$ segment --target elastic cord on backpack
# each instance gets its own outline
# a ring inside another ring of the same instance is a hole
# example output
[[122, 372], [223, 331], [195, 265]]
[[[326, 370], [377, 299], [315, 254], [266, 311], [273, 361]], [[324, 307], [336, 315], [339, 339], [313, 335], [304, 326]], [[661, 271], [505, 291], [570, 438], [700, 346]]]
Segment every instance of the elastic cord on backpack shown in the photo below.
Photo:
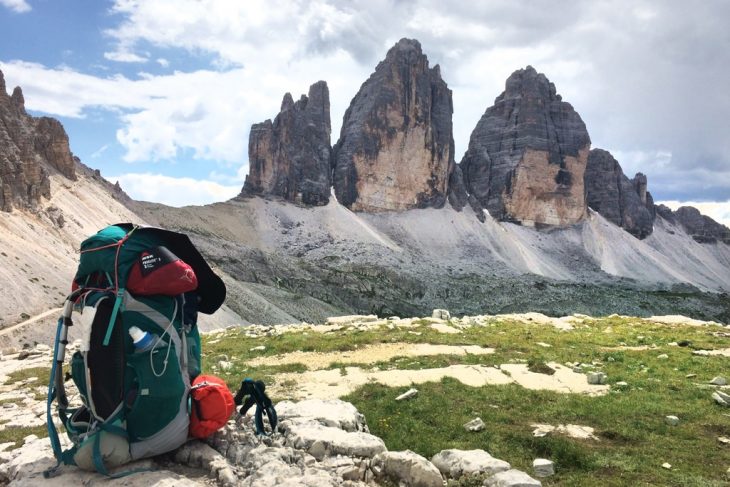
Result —
[[[169, 330], [174, 327], [174, 321], [177, 314], [178, 308], [177, 300], [175, 299], [173, 313], [170, 322], [161, 335], [150, 349], [150, 365], [153, 375], [158, 378], [161, 377], [165, 374], [167, 367], [172, 345], [172, 338]], [[166, 335], [170, 336], [168, 346], [163, 364], [163, 370], [158, 374], [154, 367], [153, 352]]]

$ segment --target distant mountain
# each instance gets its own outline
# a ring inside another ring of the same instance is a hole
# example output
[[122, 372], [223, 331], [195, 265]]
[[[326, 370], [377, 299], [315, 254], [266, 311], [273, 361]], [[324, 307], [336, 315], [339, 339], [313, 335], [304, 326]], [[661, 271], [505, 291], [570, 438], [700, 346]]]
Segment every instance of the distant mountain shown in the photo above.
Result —
[[430, 67], [418, 41], [405, 39], [398, 42], [360, 88], [345, 115], [339, 141], [331, 147], [328, 87], [322, 80], [297, 101], [285, 94], [279, 115], [252, 128], [249, 144], [251, 168], [240, 197], [227, 202], [197, 207], [175, 208], [135, 201], [72, 156], [64, 130], [55, 119], [29, 117], [18, 88], [8, 97], [3, 81], [0, 96], [0, 250], [0, 276], [7, 285], [0, 301], [0, 329], [19, 323], [57, 305], [68, 290], [81, 240], [108, 224], [123, 221], [147, 223], [186, 232], [223, 276], [228, 288], [227, 310], [207, 323], [211, 326], [240, 321], [271, 323], [324, 320], [327, 316], [359, 312], [416, 316], [430, 313], [431, 308], [448, 308], [456, 315], [538, 310], [547, 314], [679, 314], [730, 322], [730, 230], [690, 207], [674, 211], [654, 205], [643, 174], [629, 179], [609, 152], [590, 148], [590, 136], [578, 113], [558, 95], [555, 86], [530, 66], [515, 72], [474, 130], [468, 150], [460, 164], [454, 162], [451, 93], [437, 66]]

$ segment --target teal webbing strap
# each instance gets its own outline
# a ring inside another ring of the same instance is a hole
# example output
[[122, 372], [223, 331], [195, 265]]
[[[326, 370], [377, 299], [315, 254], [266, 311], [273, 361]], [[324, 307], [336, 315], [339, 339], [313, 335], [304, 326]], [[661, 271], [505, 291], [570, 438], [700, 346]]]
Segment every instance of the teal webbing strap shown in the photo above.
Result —
[[118, 313], [122, 303], [123, 296], [125, 291], [124, 288], [119, 288], [112, 311], [110, 319], [103, 342], [103, 346], [108, 346]]
[[63, 316], [58, 321], [58, 322], [54, 347], [54, 358], [51, 371], [48, 389], [46, 418], [47, 416], [47, 427], [54, 455], [60, 461], [62, 450], [57, 430], [52, 415], [52, 403], [56, 396], [55, 385], [55, 376], [57, 372], [57, 365], [58, 363], [57, 356], [59, 352], [59, 344], [62, 326], [63, 326]]
[[[73, 457], [77, 450], [76, 446], [64, 451], [62, 449], [57, 429], [53, 420], [52, 409], [52, 405], [53, 401], [56, 397], [55, 382], [55, 376], [59, 372], [58, 368], [59, 364], [59, 350], [60, 336], [64, 321], [63, 316], [58, 320], [57, 330], [54, 348], [54, 358], [51, 371], [48, 390], [46, 418], [47, 416], [47, 428], [54, 455], [57, 460], [56, 465], [44, 471], [43, 474], [44, 478], [49, 478], [58, 475], [60, 465], [75, 465]], [[64, 410], [59, 409], [59, 417], [65, 425], [68, 418]]]

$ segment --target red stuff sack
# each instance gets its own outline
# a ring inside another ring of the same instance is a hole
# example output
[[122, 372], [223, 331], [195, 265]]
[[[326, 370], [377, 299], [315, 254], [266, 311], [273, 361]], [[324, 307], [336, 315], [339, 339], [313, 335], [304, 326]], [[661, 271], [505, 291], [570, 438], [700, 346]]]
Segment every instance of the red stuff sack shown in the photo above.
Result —
[[235, 408], [233, 396], [222, 379], [212, 375], [200, 375], [193, 381], [191, 389], [192, 405], [190, 424], [190, 435], [196, 438], [203, 439], [208, 437], [227, 423]]
[[193, 269], [164, 246], [160, 246], [143, 251], [131, 269], [127, 282], [126, 289], [133, 294], [142, 295], [161, 295], [174, 296], [195, 290], [198, 286], [197, 278]]

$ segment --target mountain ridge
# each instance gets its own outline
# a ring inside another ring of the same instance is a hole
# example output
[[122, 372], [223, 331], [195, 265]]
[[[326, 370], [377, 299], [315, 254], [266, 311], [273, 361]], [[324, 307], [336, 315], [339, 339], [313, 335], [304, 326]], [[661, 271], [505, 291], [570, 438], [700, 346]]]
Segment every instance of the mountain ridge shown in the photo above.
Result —
[[[607, 173], [620, 193], [631, 197], [631, 205], [618, 200], [620, 221], [603, 208], [592, 208], [570, 192], [590, 179], [589, 137], [576, 111], [559, 96], [553, 84], [532, 68], [519, 71], [535, 81], [535, 96], [523, 113], [540, 118], [540, 96], [547, 95], [568, 125], [542, 129], [514, 124], [506, 132], [523, 136], [510, 159], [518, 162], [503, 179], [523, 182], [504, 186], [505, 215], [491, 215], [490, 203], [465, 189], [475, 182], [455, 161], [451, 128], [451, 93], [437, 66], [430, 67], [418, 44], [405, 42], [376, 68], [387, 87], [363, 84], [364, 93], [385, 93], [385, 103], [375, 101], [368, 130], [375, 148], [354, 173], [388, 162], [347, 198], [368, 195], [361, 204], [342, 205], [335, 185], [336, 155], [344, 146], [329, 141], [329, 104], [326, 82], [318, 82], [297, 102], [287, 93], [275, 122], [266, 121], [252, 140], [275, 141], [253, 151], [261, 157], [240, 196], [224, 203], [180, 208], [135, 201], [72, 155], [62, 125], [53, 119], [30, 117], [22, 108], [22, 89], [8, 96], [1, 76], [0, 133], [6, 134], [0, 153], [0, 169], [32, 179], [31, 191], [5, 190], [9, 180], [0, 171], [0, 185], [14, 203], [0, 212], [1, 278], [15, 285], [3, 296], [0, 328], [14, 325], [55, 306], [66, 292], [76, 264], [76, 251], [81, 240], [106, 225], [123, 221], [151, 224], [186, 232], [222, 275], [229, 289], [229, 307], [217, 323], [323, 321], [327, 316], [356, 312], [413, 315], [428, 314], [432, 308], [449, 308], [455, 315], [535, 310], [550, 314], [608, 314], [616, 312], [637, 315], [678, 313], [700, 318], [729, 321], [730, 230], [693, 209], [672, 210], [654, 205], [642, 174], [629, 181], [616, 161]], [[377, 189], [403, 171], [419, 174], [431, 182], [403, 197]], [[550, 213], [552, 193], [557, 199], [573, 198], [574, 216], [551, 222], [533, 216]], [[422, 155], [399, 167], [399, 150], [378, 141], [396, 137], [411, 141]], [[535, 174], [548, 195], [541, 205], [518, 208], [511, 204], [536, 195], [529, 184]], [[637, 210], [651, 214], [637, 228], [627, 224]], [[403, 79], [429, 86], [422, 94], [404, 87]], [[555, 172], [548, 176], [534, 170], [536, 161]], [[56, 160], [73, 162], [73, 172]], [[415, 100], [426, 111], [413, 111]], [[357, 111], [357, 95], [350, 111]]]

